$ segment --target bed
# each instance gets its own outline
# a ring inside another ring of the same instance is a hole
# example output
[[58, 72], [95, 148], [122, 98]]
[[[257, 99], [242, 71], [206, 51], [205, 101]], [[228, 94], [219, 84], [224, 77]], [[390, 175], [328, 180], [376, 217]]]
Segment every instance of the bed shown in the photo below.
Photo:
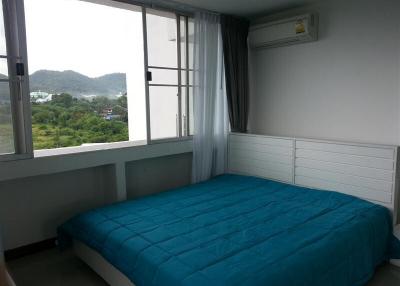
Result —
[[136, 285], [347, 285], [364, 285], [370, 278], [376, 266], [389, 258], [392, 235], [392, 225], [390, 213], [386, 208], [348, 195], [333, 192], [319, 191], [253, 177], [234, 175], [224, 175], [203, 183], [136, 200], [116, 204], [81, 214], [69, 221], [60, 228], [60, 234], [64, 241], [72, 238], [85, 244], [97, 252]]
[[[389, 202], [385, 193], [387, 185], [383, 181], [374, 188], [351, 188], [355, 181], [346, 190], [351, 192], [318, 190], [315, 186], [305, 186], [307, 181], [302, 179], [302, 185], [289, 181], [304, 177], [304, 172], [296, 172], [296, 151], [290, 152], [296, 142], [283, 147], [274, 146], [282, 138], [267, 138], [263, 140], [247, 137], [231, 139], [229, 168], [237, 173], [255, 174], [260, 177], [232, 174], [221, 175], [205, 182], [134, 200], [114, 204], [83, 213], [71, 219], [59, 228], [59, 241], [61, 248], [74, 244], [77, 254], [112, 286], [133, 285], [289, 285], [364, 285], [372, 276], [376, 266], [389, 259], [400, 257], [399, 243], [392, 234], [394, 210], [384, 204], [395, 204], [395, 192]], [[360, 152], [372, 152], [371, 159], [364, 162], [375, 164], [381, 156], [390, 156], [385, 147], [377, 153], [362, 146], [355, 150], [340, 147], [341, 152]], [[244, 161], [241, 154], [248, 151], [247, 158], [253, 153], [264, 152], [263, 162]], [[327, 190], [331, 186], [343, 188], [347, 182], [334, 184], [326, 179]], [[396, 160], [392, 159], [392, 179], [395, 180]], [[387, 176], [378, 168], [374, 168], [376, 174]], [[350, 194], [360, 189], [364, 191], [356, 196]], [[285, 148], [289, 148], [289, 158], [285, 158]], [[357, 157], [353, 159], [360, 164], [364, 161]], [[382, 169], [390, 165], [381, 164]], [[288, 164], [277, 162], [282, 159]], [[369, 183], [370, 178], [362, 177]], [[391, 190], [396, 190], [393, 182]], [[392, 156], [396, 158], [396, 149]]]

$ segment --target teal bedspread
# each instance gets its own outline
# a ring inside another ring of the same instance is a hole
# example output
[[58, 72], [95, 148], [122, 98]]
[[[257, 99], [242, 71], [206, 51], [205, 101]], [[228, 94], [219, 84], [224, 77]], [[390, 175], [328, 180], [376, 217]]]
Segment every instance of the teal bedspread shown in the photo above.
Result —
[[191, 285], [269, 285], [301, 285], [348, 286], [364, 285], [372, 276], [376, 266], [391, 257], [399, 257], [399, 253], [390, 252], [400, 245], [392, 234], [392, 223], [389, 211], [383, 207], [340, 193], [313, 190], [257, 178], [234, 175], [223, 175], [206, 182], [135, 200], [115, 204], [90, 211], [74, 217], [59, 228], [59, 242], [65, 246], [74, 238], [94, 249], [138, 286], [147, 285]]

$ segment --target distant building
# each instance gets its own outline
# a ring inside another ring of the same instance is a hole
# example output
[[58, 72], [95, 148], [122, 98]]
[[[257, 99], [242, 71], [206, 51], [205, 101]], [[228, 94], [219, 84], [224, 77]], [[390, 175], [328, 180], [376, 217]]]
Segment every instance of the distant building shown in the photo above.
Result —
[[121, 115], [115, 114], [113, 114], [113, 108], [106, 108], [105, 110], [104, 108], [100, 114], [101, 117], [103, 117], [103, 119], [108, 120], [116, 119], [121, 118]]
[[52, 100], [52, 94], [50, 94], [46, 92], [38, 91], [33, 91], [35, 92], [31, 92], [30, 95], [31, 102], [36, 103], [41, 103], [48, 102]]
[[108, 120], [112, 120], [117, 115], [113, 115], [113, 109], [111, 108], [105, 108], [105, 110], [104, 108], [100, 114], [103, 118], [103, 119]]

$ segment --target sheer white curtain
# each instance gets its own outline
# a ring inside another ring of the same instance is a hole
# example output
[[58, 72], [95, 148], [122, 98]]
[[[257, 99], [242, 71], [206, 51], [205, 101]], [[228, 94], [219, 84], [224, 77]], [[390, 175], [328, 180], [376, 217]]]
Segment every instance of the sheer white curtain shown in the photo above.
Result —
[[225, 87], [225, 78], [223, 60], [223, 51], [219, 19], [218, 15], [205, 12], [197, 12], [195, 15], [194, 54], [194, 91], [193, 95], [194, 101], [194, 133], [193, 156], [192, 179], [194, 183], [206, 180], [212, 176], [224, 173], [226, 168], [227, 150], [227, 139], [229, 123]]

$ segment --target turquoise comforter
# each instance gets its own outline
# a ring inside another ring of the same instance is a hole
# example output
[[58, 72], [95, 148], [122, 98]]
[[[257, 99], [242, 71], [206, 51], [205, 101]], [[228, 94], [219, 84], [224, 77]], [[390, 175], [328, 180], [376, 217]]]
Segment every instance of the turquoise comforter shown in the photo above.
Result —
[[62, 245], [68, 244], [73, 237], [94, 249], [138, 286], [147, 285], [191, 285], [270, 285], [301, 285], [348, 286], [364, 285], [373, 275], [375, 267], [390, 257], [399, 257], [399, 253], [390, 252], [400, 245], [392, 235], [392, 223], [389, 211], [383, 207], [340, 193], [313, 190], [257, 178], [233, 175], [223, 175], [206, 182], [139, 199], [111, 205], [93, 210], [74, 217], [59, 228], [59, 240]]

